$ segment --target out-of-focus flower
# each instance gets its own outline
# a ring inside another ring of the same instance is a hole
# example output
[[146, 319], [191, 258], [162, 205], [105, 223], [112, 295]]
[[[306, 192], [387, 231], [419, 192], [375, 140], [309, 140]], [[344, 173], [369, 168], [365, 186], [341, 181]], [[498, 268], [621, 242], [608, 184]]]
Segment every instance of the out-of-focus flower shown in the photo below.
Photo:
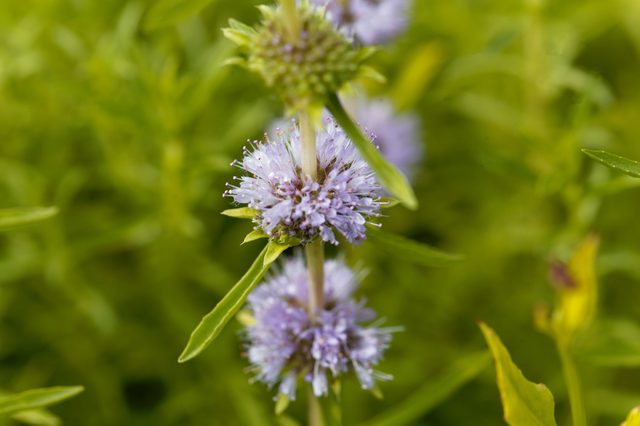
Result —
[[409, 113], [399, 114], [389, 101], [383, 99], [371, 100], [361, 98], [352, 102], [352, 111], [357, 122], [363, 130], [373, 138], [373, 142], [377, 145], [384, 156], [401, 170], [407, 177], [413, 177], [416, 168], [423, 156], [423, 148], [421, 141], [420, 123], [417, 116]]
[[368, 45], [388, 42], [399, 34], [406, 28], [408, 20], [408, 11], [410, 4], [410, 0], [310, 0], [313, 4], [326, 7], [327, 15], [332, 21], [348, 35], [353, 37], [363, 44]]
[[369, 325], [375, 318], [375, 313], [352, 298], [357, 282], [357, 276], [343, 262], [336, 260], [325, 261], [324, 305], [312, 321], [308, 311], [308, 296], [307, 273], [302, 257], [295, 257], [285, 262], [283, 270], [255, 289], [248, 298], [250, 312], [255, 319], [246, 331], [248, 355], [256, 379], [272, 387], [278, 385], [279, 392], [295, 400], [296, 384], [300, 377], [311, 383], [315, 396], [327, 395], [329, 379], [338, 377], [350, 371], [354, 371], [363, 388], [371, 389], [377, 380], [387, 380], [392, 377], [374, 370], [390, 343], [392, 329]]
[[293, 238], [305, 244], [317, 237], [337, 245], [336, 230], [350, 242], [358, 242], [365, 238], [366, 224], [370, 219], [379, 216], [381, 188], [368, 164], [362, 159], [348, 137], [331, 119], [326, 119], [324, 128], [317, 132], [317, 180], [313, 179], [301, 172], [301, 145], [299, 128], [294, 124], [283, 130], [277, 131], [273, 140], [266, 136], [263, 142], [254, 141], [252, 149], [245, 148], [244, 160], [233, 162], [248, 174], [237, 179], [239, 183], [224, 193], [240, 204], [245, 204], [259, 212], [255, 219], [259, 227], [273, 239], [284, 242]]

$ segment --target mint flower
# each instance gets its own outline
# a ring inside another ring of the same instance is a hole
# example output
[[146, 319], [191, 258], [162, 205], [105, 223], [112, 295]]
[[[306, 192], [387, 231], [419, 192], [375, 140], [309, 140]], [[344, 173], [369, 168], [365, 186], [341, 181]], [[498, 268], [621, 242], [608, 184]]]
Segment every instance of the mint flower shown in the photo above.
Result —
[[353, 371], [364, 389], [371, 389], [377, 380], [390, 380], [391, 376], [375, 371], [374, 367], [380, 362], [391, 340], [392, 328], [380, 328], [369, 324], [376, 318], [374, 312], [364, 307], [364, 303], [353, 300], [353, 293], [357, 285], [357, 276], [342, 261], [332, 260], [325, 262], [324, 305], [321, 311], [316, 313], [315, 321], [311, 320], [308, 310], [308, 296], [307, 273], [302, 257], [295, 257], [285, 262], [280, 273], [271, 277], [263, 284], [257, 287], [248, 298], [249, 310], [255, 320], [246, 330], [247, 354], [256, 379], [272, 387], [278, 385], [278, 391], [295, 400], [298, 377], [310, 383], [316, 396], [328, 395], [328, 381]]
[[408, 19], [409, 0], [311, 0], [313, 4], [326, 7], [328, 17], [349, 36], [353, 37], [361, 43], [366, 45], [379, 44], [390, 41], [406, 28]]
[[245, 176], [237, 177], [238, 185], [230, 185], [225, 195], [232, 197], [236, 203], [245, 204], [258, 212], [255, 218], [257, 225], [271, 238], [284, 243], [293, 240], [304, 244], [318, 237], [327, 242], [337, 244], [336, 231], [352, 243], [366, 239], [365, 225], [380, 214], [382, 190], [369, 166], [360, 156], [348, 137], [331, 119], [326, 119], [324, 128], [317, 132], [317, 181], [301, 172], [301, 145], [299, 128], [294, 124], [287, 129], [276, 132], [274, 140], [267, 138], [262, 142], [255, 141], [250, 149], [245, 147], [243, 160], [232, 163], [246, 172]]

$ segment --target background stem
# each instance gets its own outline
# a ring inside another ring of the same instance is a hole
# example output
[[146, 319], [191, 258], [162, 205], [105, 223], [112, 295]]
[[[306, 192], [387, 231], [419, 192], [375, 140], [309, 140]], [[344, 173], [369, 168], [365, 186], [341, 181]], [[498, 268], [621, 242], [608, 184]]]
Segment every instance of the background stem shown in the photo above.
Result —
[[309, 389], [308, 406], [308, 422], [309, 426], [323, 426], [322, 415], [319, 400], [314, 394], [312, 389]]
[[558, 339], [557, 345], [562, 365], [563, 372], [569, 396], [573, 423], [573, 426], [586, 426], [586, 415], [584, 406], [580, 379], [572, 356], [570, 350], [569, 343], [559, 340]]

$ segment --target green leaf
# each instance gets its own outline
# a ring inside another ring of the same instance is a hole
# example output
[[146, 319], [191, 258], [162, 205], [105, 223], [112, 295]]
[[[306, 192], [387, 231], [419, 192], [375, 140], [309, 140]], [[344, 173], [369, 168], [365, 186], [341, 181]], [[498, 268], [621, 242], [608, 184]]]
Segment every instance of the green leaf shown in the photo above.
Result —
[[271, 263], [265, 261], [266, 254], [273, 251], [273, 243], [269, 242], [262, 251], [245, 274], [223, 298], [214, 308], [211, 312], [204, 317], [192, 333], [186, 346], [179, 358], [178, 362], [183, 363], [192, 359], [197, 356], [212, 343], [229, 321], [241, 307], [249, 294], [268, 270]]
[[30, 208], [24, 208], [4, 209], [0, 210], [0, 231], [3, 231], [32, 224], [52, 217], [58, 213], [58, 209], [55, 207], [32, 207]]
[[243, 244], [260, 239], [267, 238], [268, 238], [268, 234], [267, 234], [261, 229], [255, 229], [245, 236], [244, 241], [240, 244]]
[[252, 219], [259, 214], [259, 211], [255, 209], [244, 207], [240, 208], [228, 209], [221, 212], [221, 214], [230, 217], [244, 219]]
[[198, 13], [215, 0], [159, 0], [150, 9], [146, 17], [145, 25], [147, 29], [155, 29], [176, 24]]
[[517, 366], [513, 362], [507, 350], [493, 330], [484, 323], [480, 323], [480, 327], [495, 359], [497, 375], [497, 381], [501, 396], [505, 421], [512, 426], [556, 426], [554, 415], [554, 401], [551, 393], [546, 386], [528, 381]]
[[594, 159], [613, 169], [620, 171], [628, 175], [638, 178], [640, 178], [640, 162], [633, 160], [602, 150], [583, 149], [582, 152]]
[[640, 426], [640, 407], [636, 407], [631, 411], [629, 415], [625, 421], [621, 426]]
[[275, 406], [275, 413], [276, 415], [280, 415], [284, 413], [288, 407], [290, 403], [290, 401], [289, 397], [285, 394], [279, 393], [277, 397], [277, 400]]
[[332, 115], [350, 138], [359, 151], [362, 156], [376, 174], [379, 181], [389, 192], [408, 208], [415, 210], [418, 205], [417, 199], [407, 179], [398, 169], [385, 159], [381, 153], [375, 146], [363, 133], [346, 112], [337, 96], [333, 93], [329, 97], [327, 106]]
[[461, 358], [453, 362], [446, 371], [435, 379], [431, 379], [399, 404], [386, 412], [362, 424], [361, 426], [401, 426], [414, 423], [453, 394], [465, 384], [477, 376], [488, 364], [491, 358], [490, 354], [486, 351], [481, 351]]
[[61, 402], [78, 394], [85, 389], [81, 386], [73, 386], [69, 387], [57, 387], [43, 388], [30, 390], [17, 394], [0, 397], [0, 415], [9, 415], [24, 411], [45, 407]]
[[59, 417], [48, 411], [44, 409], [36, 409], [32, 410], [28, 410], [19, 412], [12, 415], [11, 418], [21, 423], [37, 426], [60, 426], [62, 422]]
[[593, 330], [588, 333], [585, 338], [580, 340], [581, 345], [577, 349], [580, 356], [590, 363], [601, 366], [610, 367], [625, 367], [629, 368], [640, 367], [640, 326], [634, 321], [617, 319], [613, 320], [598, 320]]
[[272, 241], [267, 245], [267, 251], [264, 258], [264, 262], [265, 266], [266, 266], [274, 262], [286, 249], [290, 247], [288, 244], [282, 244]]
[[384, 250], [389, 254], [395, 256], [404, 261], [410, 261], [422, 265], [430, 267], [439, 266], [445, 266], [461, 260], [462, 256], [443, 252], [422, 243], [417, 242], [398, 235], [385, 232], [374, 226], [369, 226], [367, 230], [367, 236], [376, 246]]
[[340, 392], [340, 385], [336, 389], [334, 386], [327, 396], [318, 398], [317, 399], [319, 406], [322, 419], [322, 426], [342, 426], [342, 409], [340, 399], [340, 394], [334, 391]]

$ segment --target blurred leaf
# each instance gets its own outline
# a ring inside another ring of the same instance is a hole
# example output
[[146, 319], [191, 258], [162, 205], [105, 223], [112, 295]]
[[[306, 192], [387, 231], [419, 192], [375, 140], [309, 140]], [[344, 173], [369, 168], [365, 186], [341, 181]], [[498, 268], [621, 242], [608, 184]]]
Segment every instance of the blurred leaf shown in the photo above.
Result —
[[594, 236], [588, 236], [577, 248], [568, 264], [568, 271], [571, 282], [559, 288], [560, 305], [554, 314], [553, 321], [554, 331], [562, 338], [570, 338], [576, 331], [587, 328], [594, 319], [597, 302], [597, 286], [595, 270], [595, 259], [598, 246], [598, 239]]
[[495, 361], [497, 374], [497, 381], [501, 396], [504, 412], [504, 417], [507, 423], [512, 426], [556, 426], [554, 415], [554, 402], [553, 397], [547, 387], [542, 384], [535, 384], [526, 379], [519, 368], [514, 364], [507, 350], [493, 330], [484, 323], [480, 323], [480, 327], [491, 350]]
[[446, 266], [454, 262], [462, 260], [462, 256], [442, 252], [423, 243], [417, 242], [401, 236], [383, 231], [374, 226], [369, 226], [367, 230], [367, 235], [372, 243], [389, 254], [395, 256], [404, 261], [408, 261], [425, 266], [430, 267]]
[[583, 149], [582, 152], [594, 159], [609, 167], [627, 174], [640, 179], [640, 162], [633, 160], [602, 150]]
[[453, 362], [445, 372], [434, 379], [430, 379], [420, 388], [410, 394], [403, 402], [374, 418], [361, 424], [361, 426], [401, 426], [413, 423], [444, 401], [464, 385], [477, 376], [488, 364], [491, 358], [490, 354], [486, 350], [468, 355]]
[[635, 407], [629, 414], [629, 415], [626, 420], [622, 425], [623, 426], [640, 426], [640, 407]]
[[592, 333], [590, 332], [582, 346], [578, 347], [580, 356], [585, 358], [589, 362], [602, 366], [611, 367], [640, 367], [640, 327], [636, 322], [627, 320], [607, 320], [605, 321], [599, 321]]
[[[204, 317], [192, 333], [186, 346], [179, 358], [178, 362], [183, 363], [192, 359], [198, 355], [211, 344], [231, 318], [242, 306], [246, 298], [252, 290], [258, 283], [269, 268], [270, 264], [265, 261], [266, 254], [273, 250], [271, 241], [262, 251], [245, 274], [223, 298], [215, 307], [211, 312]], [[278, 257], [272, 257], [273, 262]]]
[[275, 413], [276, 415], [280, 415], [284, 413], [288, 407], [290, 403], [290, 399], [287, 395], [282, 393], [278, 393], [276, 402], [275, 407]]
[[85, 389], [81, 386], [73, 386], [69, 387], [55, 387], [35, 389], [12, 395], [4, 396], [0, 397], [0, 415], [9, 415], [28, 410], [36, 409], [59, 403], [80, 393]]
[[245, 207], [240, 208], [228, 209], [221, 212], [221, 214], [230, 217], [244, 219], [253, 219], [259, 212], [258, 210]]
[[58, 426], [62, 424], [62, 421], [57, 416], [50, 412], [46, 410], [42, 409], [32, 410], [22, 411], [15, 414], [11, 416], [13, 419], [26, 424], [37, 426]]
[[418, 205], [417, 199], [407, 179], [398, 169], [385, 159], [381, 153], [371, 141], [364, 135], [360, 129], [353, 121], [346, 112], [337, 96], [333, 94], [329, 98], [327, 107], [333, 116], [358, 149], [361, 155], [373, 170], [381, 184], [395, 197], [407, 207], [412, 210], [416, 209]]
[[145, 25], [149, 29], [154, 29], [165, 26], [173, 25], [194, 15], [216, 0], [159, 0], [152, 6], [147, 15]]
[[401, 72], [393, 89], [393, 98], [398, 109], [409, 109], [414, 107], [423, 96], [425, 90], [434, 78], [444, 61], [445, 55], [443, 43], [436, 41], [431, 41], [417, 48], [406, 61], [403, 67], [400, 67]]
[[2, 231], [28, 225], [50, 218], [58, 213], [58, 209], [55, 207], [32, 207], [30, 208], [24, 208], [4, 209], [0, 210], [0, 231]]
[[322, 418], [322, 426], [342, 426], [342, 409], [340, 401], [340, 395], [330, 391], [328, 396], [317, 398], [315, 399], [319, 405]]

